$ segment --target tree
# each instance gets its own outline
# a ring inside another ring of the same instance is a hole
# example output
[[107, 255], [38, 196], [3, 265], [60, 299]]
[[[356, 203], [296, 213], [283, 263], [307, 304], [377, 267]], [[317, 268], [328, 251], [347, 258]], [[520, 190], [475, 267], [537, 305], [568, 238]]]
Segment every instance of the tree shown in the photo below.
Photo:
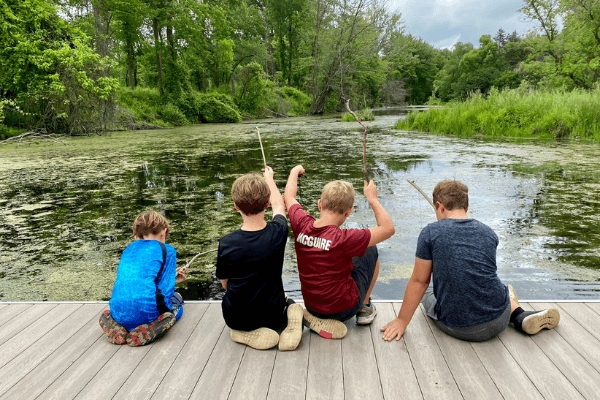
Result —
[[49, 132], [86, 133], [107, 129], [111, 120], [112, 98], [117, 85], [117, 80], [105, 76], [107, 65], [86, 43], [89, 39], [80, 32], [69, 27], [66, 22], [58, 16], [55, 7], [42, 0], [0, 0], [0, 42], [4, 44], [0, 49], [0, 99], [10, 100], [23, 111], [20, 117], [12, 115], [11, 123]]

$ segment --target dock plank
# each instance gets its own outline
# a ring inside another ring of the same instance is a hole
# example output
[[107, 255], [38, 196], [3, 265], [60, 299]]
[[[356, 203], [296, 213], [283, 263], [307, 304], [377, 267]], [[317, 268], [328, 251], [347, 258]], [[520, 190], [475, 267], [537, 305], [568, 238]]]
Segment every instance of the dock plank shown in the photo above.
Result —
[[600, 372], [600, 342], [583, 326], [558, 304], [554, 303], [529, 303], [536, 310], [541, 310], [549, 308], [558, 308], [561, 315], [561, 319], [557, 327], [552, 330], [556, 332], [579, 353], [596, 371]]
[[559, 306], [568, 313], [583, 326], [598, 340], [600, 340], [600, 316], [594, 312], [590, 313], [590, 307], [582, 303], [561, 303]]
[[383, 398], [377, 362], [375, 355], [373, 341], [370, 326], [360, 326], [355, 323], [356, 319], [354, 317], [345, 323], [348, 327], [348, 333], [342, 342], [342, 356], [344, 379], [344, 388], [345, 398], [350, 399], [383, 399]]
[[[190, 399], [203, 400], [203, 399], [220, 400], [224, 400], [228, 398], [236, 375], [241, 363], [246, 347], [233, 341], [230, 336], [231, 331], [227, 326], [221, 331], [215, 346], [208, 359], [197, 383], [193, 389]], [[161, 400], [166, 397], [156, 397], [156, 400]]]
[[267, 350], [257, 350], [247, 346], [245, 351], [228, 398], [232, 400], [266, 399], [273, 371], [275, 356], [277, 352], [275, 348]]
[[190, 304], [185, 306], [185, 310], [183, 315], [179, 321], [168, 331], [164, 338], [157, 342], [143, 359], [143, 363], [138, 366], [125, 382], [116, 394], [114, 398], [123, 399], [129, 399], [138, 400], [151, 398], [160, 383], [179, 354], [198, 324], [208, 307], [208, 304]]
[[340, 400], [344, 400], [344, 388], [342, 360], [342, 341], [346, 339], [336, 340], [324, 339], [314, 332], [310, 331], [311, 338], [307, 382], [306, 399]]
[[[554, 364], [548, 358], [544, 352], [538, 347], [530, 336], [517, 331], [513, 326], [510, 326], [498, 336], [500, 340], [544, 398], [548, 400], [579, 399], [584, 399], [577, 390]], [[549, 333], [546, 329], [540, 332], [536, 335], [539, 339]]]
[[512, 325], [499, 335], [483, 343], [464, 342], [446, 335], [437, 328], [420, 306], [401, 341], [384, 342], [379, 329], [397, 316], [401, 302], [377, 303], [378, 315], [371, 327], [356, 326], [354, 319], [347, 322], [350, 331], [343, 340], [326, 340], [305, 328], [299, 348], [292, 352], [280, 352], [275, 348], [261, 352], [233, 342], [222, 318], [221, 303], [187, 303], [184, 316], [167, 335], [150, 345], [134, 348], [109, 344], [98, 325], [97, 317], [109, 304], [60, 303], [54, 304], [0, 303], [0, 316], [4, 315], [8, 321], [18, 318], [27, 326], [16, 335], [12, 323], [0, 325], [0, 331], [11, 333], [0, 346], [0, 399], [122, 399], [257, 399], [279, 400], [314, 399], [484, 399], [597, 399], [600, 389], [600, 303], [522, 303], [523, 309], [559, 308], [562, 322], [553, 330], [546, 330], [530, 336], [517, 332]]
[[[103, 334], [96, 319], [94, 317], [73, 335], [71, 340], [66, 341], [45, 359], [7, 391], [0, 399], [34, 399], [50, 386], [57, 378], [88, 350], [99, 337]], [[104, 305], [99, 309], [98, 314], [104, 309], [109, 306]]]
[[97, 340], [74, 362], [49, 386], [35, 399], [38, 400], [62, 400], [73, 399], [83, 389], [114, 355], [123, 346], [111, 345], [103, 334], [97, 338]]
[[397, 315], [391, 303], [376, 303], [378, 314], [372, 325], [371, 333], [374, 346], [374, 350], [378, 365], [379, 377], [381, 384], [384, 399], [423, 399], [422, 395], [404, 340], [387, 342], [382, 339], [382, 332], [379, 330], [395, 318]]
[[[577, 389], [582, 396], [588, 400], [597, 399], [600, 388], [600, 373], [593, 368], [575, 349], [554, 330], [547, 330], [542, 334], [532, 335], [531, 338], [535, 343], [561, 372]], [[532, 306], [527, 304], [520, 306], [527, 311], [534, 310]]]
[[[145, 346], [135, 347], [131, 347], [127, 345], [121, 345], [119, 349], [75, 397], [75, 399], [93, 400], [98, 399], [109, 399], [113, 397], [132, 373], [143, 361], [148, 352], [161, 341], [165, 338], [160, 338], [155, 342]], [[105, 340], [103, 343], [106, 349], [117, 346]]]
[[501, 400], [502, 396], [472, 346], [470, 342], [457, 339], [446, 334], [439, 329], [431, 319], [426, 316], [424, 309], [420, 308], [417, 312], [422, 311], [429, 324], [436, 341], [450, 369], [462, 395], [466, 399], [480, 399]]
[[192, 393], [214, 350], [225, 325], [224, 321], [222, 317], [221, 305], [217, 303], [212, 303], [203, 314], [196, 328], [192, 333], [179, 354], [177, 358], [173, 363], [152, 397], [154, 399], [188, 399]]
[[[543, 397], [522, 369], [518, 363], [502, 343], [497, 335], [487, 341], [472, 343], [473, 348], [502, 395], [506, 399], [520, 400], [525, 398], [533, 400], [536, 399], [543, 399]], [[513, 329], [511, 326], [506, 329]]]
[[305, 328], [302, 334], [302, 338], [300, 344], [296, 350], [277, 352], [272, 376], [267, 397], [267, 400], [302, 400], [306, 398], [306, 390], [308, 370], [308, 362], [311, 337], [310, 330]]
[[[75, 311], [69, 318], [62, 321], [42, 337], [0, 369], [0, 376], [4, 377], [0, 381], [0, 394], [2, 394], [18, 383], [18, 381], [26, 375], [65, 342], [68, 340], [85, 325], [90, 323], [91, 320], [97, 324], [97, 319], [95, 318], [105, 306], [100, 304], [84, 305]], [[100, 331], [99, 325], [95, 328]]]
[[[447, 399], [463, 399], [456, 382], [437, 344], [424, 314], [424, 311], [420, 310], [423, 306], [419, 304], [419, 309], [415, 311], [412, 319], [405, 333], [404, 338], [424, 399], [428, 400]], [[397, 314], [401, 306], [398, 302], [393, 305]]]
[[587, 306], [593, 310], [596, 314], [600, 315], [600, 302], [596, 302], [594, 303], [583, 303]]
[[7, 321], [0, 326], [0, 345], [11, 339], [16, 334], [22, 331], [46, 313], [57, 306], [56, 304], [41, 304], [34, 307], [30, 304], [15, 304], [9, 306], [4, 309], [0, 310], [1, 314], [0, 317], [2, 321]]
[[60, 323], [66, 318], [75, 312], [78, 308], [82, 307], [82, 304], [61, 304], [51, 308], [47, 307], [43, 307], [44, 313], [36, 320], [24, 329], [20, 330], [18, 335], [13, 336], [12, 338], [0, 345], [0, 368], [5, 365], [43, 336], [50, 330]]

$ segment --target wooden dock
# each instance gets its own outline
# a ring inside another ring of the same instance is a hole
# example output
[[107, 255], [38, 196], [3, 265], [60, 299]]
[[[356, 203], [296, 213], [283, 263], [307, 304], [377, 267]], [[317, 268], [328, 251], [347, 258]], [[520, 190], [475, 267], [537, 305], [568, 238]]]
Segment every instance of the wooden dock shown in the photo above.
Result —
[[417, 310], [403, 341], [383, 342], [379, 329], [394, 317], [400, 309], [401, 302], [377, 302], [378, 315], [371, 326], [356, 326], [353, 319], [348, 322], [348, 335], [342, 340], [326, 340], [304, 328], [301, 346], [294, 352], [258, 351], [233, 342], [223, 320], [219, 302], [186, 303], [184, 317], [162, 338], [152, 345], [135, 348], [110, 344], [102, 334], [97, 319], [107, 303], [0, 303], [0, 399], [285, 399], [520, 399], [600, 399], [600, 302], [521, 303], [524, 309], [559, 308], [562, 320], [556, 329], [529, 336], [517, 332], [511, 325], [500, 335], [484, 343], [469, 343], [446, 336], [425, 317], [422, 307]]

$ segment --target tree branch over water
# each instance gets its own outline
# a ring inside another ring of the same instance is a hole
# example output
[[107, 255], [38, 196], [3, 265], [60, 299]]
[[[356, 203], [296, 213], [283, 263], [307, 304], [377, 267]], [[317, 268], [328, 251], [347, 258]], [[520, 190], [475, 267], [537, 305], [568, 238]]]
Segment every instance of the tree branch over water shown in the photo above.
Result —
[[13, 144], [13, 143], [20, 144], [28, 144], [44, 142], [53, 142], [65, 145], [67, 144], [61, 139], [59, 139], [65, 135], [55, 134], [50, 134], [39, 132], [29, 131], [16, 136], [14, 136], [0, 142], [0, 145]]
[[364, 128], [363, 143], [363, 168], [364, 178], [367, 183], [369, 182], [368, 172], [366, 158], [366, 142], [368, 130], [368, 126], [363, 124], [361, 119], [357, 117], [357, 115], [350, 109], [349, 104], [349, 99], [342, 98], [342, 99], [348, 112], [353, 115], [357, 122]]

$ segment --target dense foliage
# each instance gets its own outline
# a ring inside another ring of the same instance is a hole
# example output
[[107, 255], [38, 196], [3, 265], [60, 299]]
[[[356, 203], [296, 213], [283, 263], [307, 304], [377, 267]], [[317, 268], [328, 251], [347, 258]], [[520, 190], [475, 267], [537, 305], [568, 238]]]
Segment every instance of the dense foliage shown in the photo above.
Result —
[[398, 104], [438, 104], [467, 99], [476, 92], [485, 98], [492, 92], [527, 88], [531, 90], [593, 90], [600, 76], [600, 4], [593, 0], [524, 0], [521, 14], [537, 28], [525, 35], [501, 31], [481, 37], [478, 44], [456, 43], [452, 49], [438, 49], [404, 31], [400, 13], [393, 11], [389, 0], [225, 0], [0, 0], [0, 122], [3, 132], [16, 128], [77, 134], [95, 132], [122, 126], [133, 127], [140, 123], [162, 126], [207, 122], [239, 122], [242, 117], [317, 114], [343, 110], [343, 99], [350, 99], [353, 110]]

